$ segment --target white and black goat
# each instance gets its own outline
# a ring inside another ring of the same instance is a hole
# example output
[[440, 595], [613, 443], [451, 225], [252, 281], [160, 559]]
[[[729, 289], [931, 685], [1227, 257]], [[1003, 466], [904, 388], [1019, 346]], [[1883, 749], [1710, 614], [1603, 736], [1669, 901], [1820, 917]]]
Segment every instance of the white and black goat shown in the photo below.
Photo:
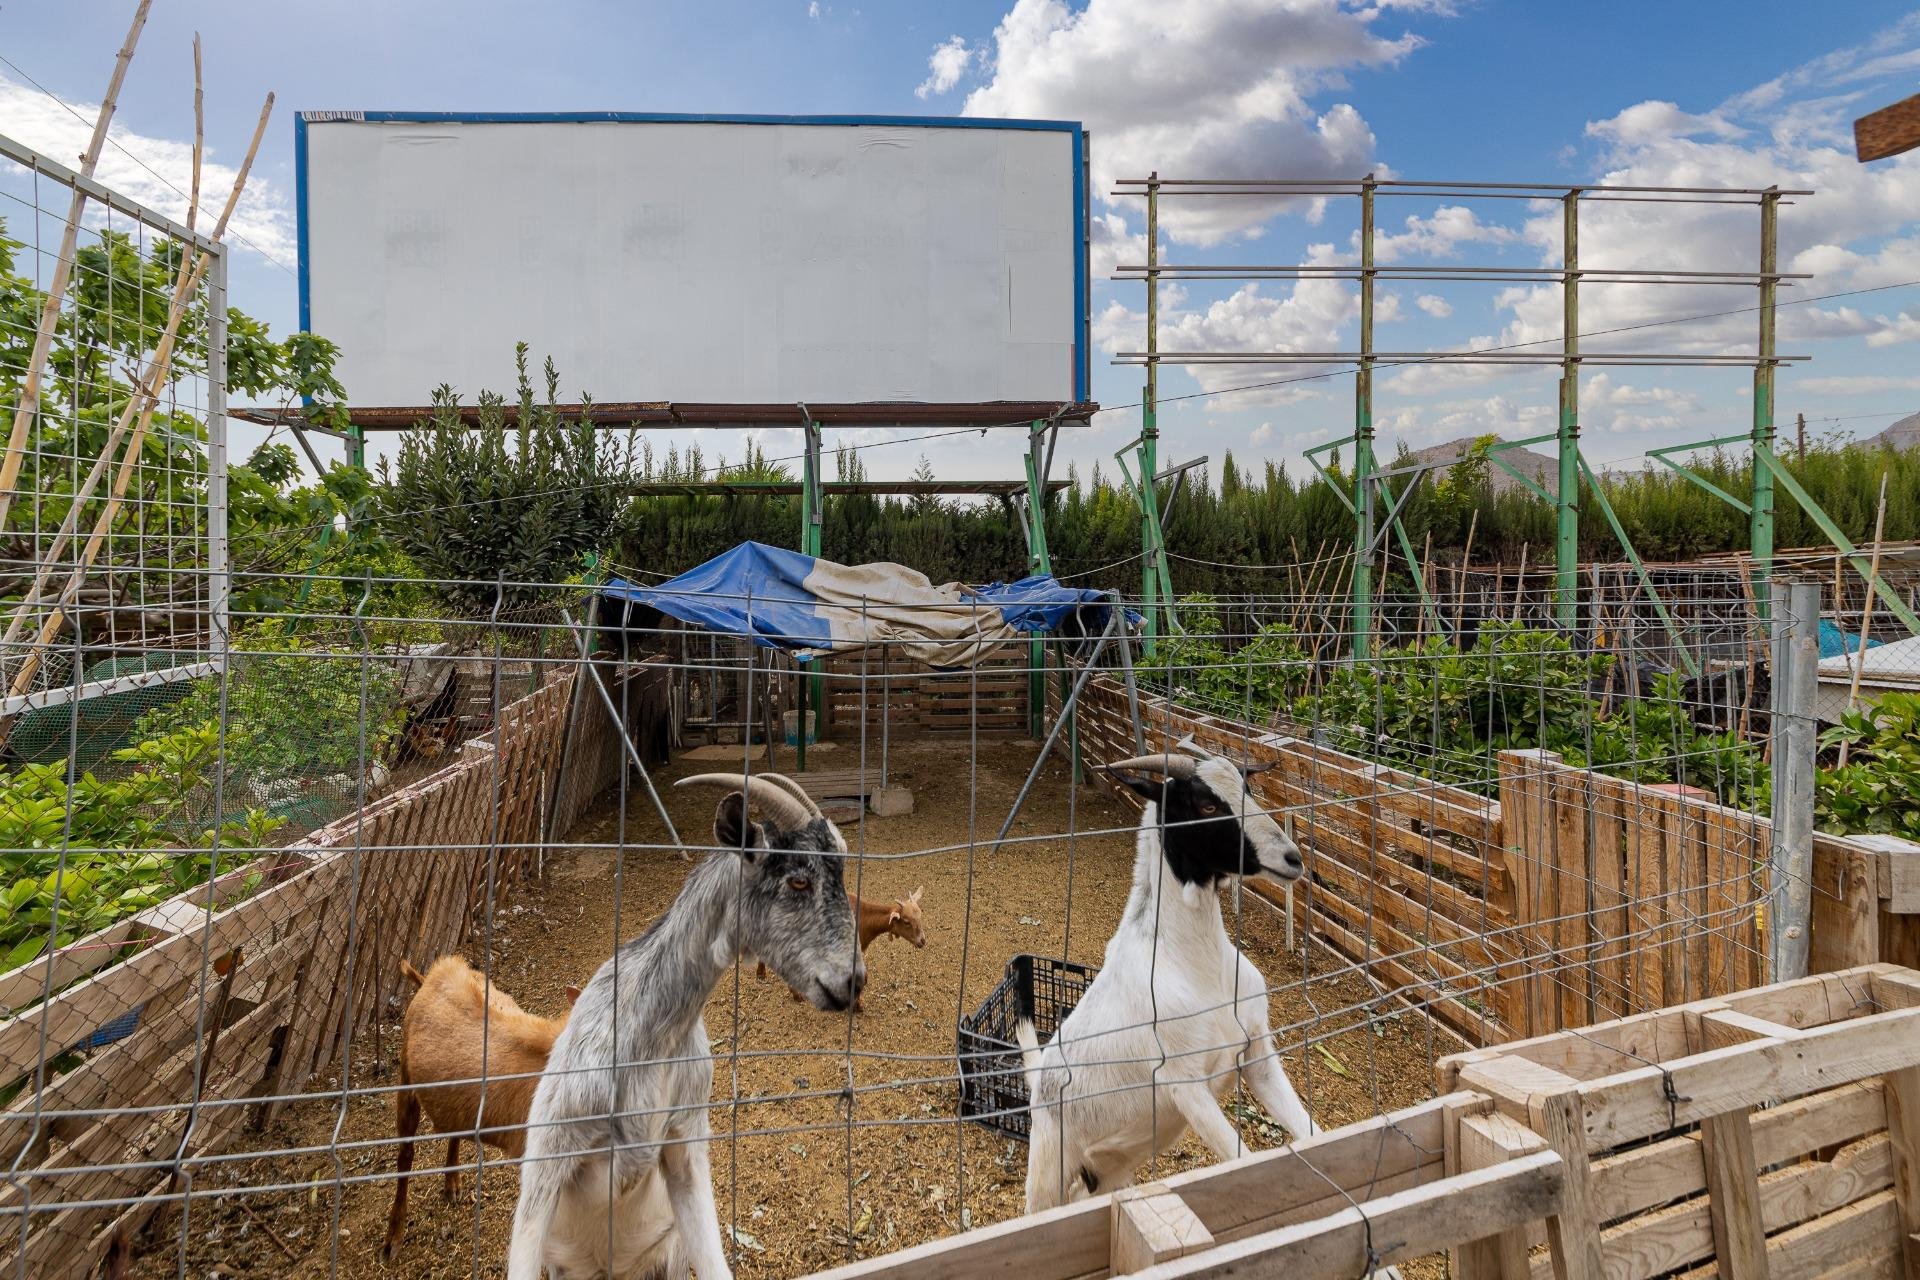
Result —
[[[553, 1046], [532, 1102], [509, 1260], [508, 1280], [537, 1280], [543, 1263], [553, 1280], [587, 1276], [630, 1277], [657, 1272], [673, 1236], [702, 1280], [730, 1277], [714, 1204], [707, 1151], [713, 1062], [701, 1012], [721, 976], [743, 955], [755, 956], [821, 1010], [844, 1010], [859, 997], [866, 975], [843, 877], [844, 838], [797, 786], [783, 776], [708, 774], [679, 782], [727, 788], [715, 812], [714, 851], [695, 865], [673, 905], [639, 937], [622, 945], [588, 982]], [[662, 1181], [670, 1213], [663, 1222], [656, 1208]], [[761, 809], [766, 825], [750, 820], [749, 801]]]
[[1244, 1151], [1218, 1100], [1237, 1071], [1257, 1100], [1296, 1140], [1317, 1130], [1280, 1063], [1269, 1027], [1267, 985], [1260, 971], [1232, 944], [1215, 886], [1251, 875], [1291, 883], [1305, 872], [1300, 850], [1248, 792], [1249, 770], [1183, 742], [1176, 754], [1140, 756], [1105, 766], [1147, 802], [1139, 824], [1131, 893], [1098, 975], [1044, 1049], [1037, 1041], [1030, 1002], [1016, 1027], [1032, 1106], [1025, 1207], [1029, 1213], [1129, 1185], [1138, 1166], [1177, 1143], [1189, 1128], [1222, 1160]]

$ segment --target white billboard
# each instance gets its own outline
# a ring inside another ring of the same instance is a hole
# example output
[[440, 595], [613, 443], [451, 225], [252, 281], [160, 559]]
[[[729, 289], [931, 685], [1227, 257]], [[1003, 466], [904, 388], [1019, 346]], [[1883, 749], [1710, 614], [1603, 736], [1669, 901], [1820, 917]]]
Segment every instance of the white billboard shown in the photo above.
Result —
[[302, 326], [340, 344], [339, 376], [356, 406], [420, 406], [443, 381], [470, 403], [481, 388], [510, 393], [513, 343], [555, 360], [566, 387], [604, 403], [658, 401], [733, 404], [1067, 402], [1087, 399], [1086, 211], [1081, 128], [1069, 122], [877, 119], [304, 112], [296, 124]]

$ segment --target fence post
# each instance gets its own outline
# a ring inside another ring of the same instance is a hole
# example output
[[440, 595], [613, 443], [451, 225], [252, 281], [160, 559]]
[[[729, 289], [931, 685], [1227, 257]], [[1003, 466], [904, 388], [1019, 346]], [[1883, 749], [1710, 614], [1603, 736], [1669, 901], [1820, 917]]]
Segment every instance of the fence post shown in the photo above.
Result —
[[1808, 967], [1812, 897], [1812, 849], [1816, 739], [1814, 704], [1818, 660], [1819, 587], [1813, 583], [1772, 582], [1770, 727], [1772, 782], [1772, 837], [1768, 923], [1768, 952], [1773, 982], [1805, 977]]
[[1501, 969], [1501, 984], [1506, 994], [1504, 1020], [1518, 1035], [1540, 1035], [1562, 1029], [1556, 970], [1561, 962], [1557, 934], [1560, 827], [1555, 810], [1553, 776], [1563, 763], [1557, 754], [1541, 750], [1505, 750], [1498, 753], [1502, 838], [1513, 895], [1512, 949], [1516, 964]]

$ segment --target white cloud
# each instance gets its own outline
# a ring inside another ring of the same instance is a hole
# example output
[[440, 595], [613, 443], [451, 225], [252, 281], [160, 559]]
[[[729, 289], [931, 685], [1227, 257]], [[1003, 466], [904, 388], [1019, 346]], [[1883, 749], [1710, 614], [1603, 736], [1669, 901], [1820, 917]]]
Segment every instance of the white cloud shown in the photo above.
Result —
[[[1482, 222], [1474, 211], [1461, 206], [1440, 206], [1428, 219], [1413, 215], [1405, 219], [1406, 232], [1375, 235], [1375, 262], [1391, 263], [1410, 258], [1425, 259], [1443, 259], [1457, 256], [1463, 244], [1505, 245], [1520, 242], [1522, 233], [1514, 229]], [[1354, 242], [1357, 251], [1357, 232]]]
[[[1293, 176], [1358, 177], [1374, 166], [1374, 135], [1356, 108], [1342, 101], [1320, 106], [1314, 99], [1345, 88], [1344, 71], [1393, 66], [1419, 46], [1416, 36], [1381, 31], [1392, 22], [1383, 8], [1314, 0], [1278, 5], [1269, 0], [1090, 0], [1077, 11], [1062, 0], [1017, 0], [995, 28], [990, 81], [968, 95], [963, 111], [968, 115], [1078, 119], [1099, 139], [1092, 156], [1094, 190], [1109, 191], [1118, 178], [1144, 178], [1154, 170], [1172, 176], [1226, 178]], [[1173, 241], [1206, 245], [1257, 230], [1285, 201], [1195, 199], [1163, 203], [1160, 224]], [[1311, 215], [1314, 202], [1294, 200], [1291, 205]]]
[[1437, 295], [1423, 294], [1416, 298], [1416, 304], [1420, 310], [1431, 317], [1445, 319], [1453, 314], [1453, 307], [1447, 300]]
[[916, 97], [924, 100], [932, 94], [945, 94], [956, 85], [975, 59], [975, 51], [968, 46], [964, 37], [955, 34], [934, 48], [928, 59], [929, 75], [915, 90]]
[[1885, 326], [1867, 337], [1867, 346], [1877, 348], [1913, 341], [1920, 340], [1920, 315], [1902, 311], [1893, 321], [1883, 322]]
[[818, 0], [810, 0], [807, 11], [807, 16], [811, 19], [818, 20], [822, 15], [821, 5]]
[[1129, 229], [1126, 218], [1120, 212], [1093, 213], [1090, 217], [1090, 252], [1092, 277], [1096, 280], [1108, 280], [1120, 266], [1145, 265], [1147, 244], [1144, 231], [1136, 233]]
[[[1846, 306], [1792, 305], [1793, 299], [1920, 279], [1920, 240], [1912, 235], [1913, 211], [1920, 206], [1920, 152], [1868, 167], [1855, 161], [1848, 126], [1859, 105], [1854, 94], [1834, 91], [1841, 84], [1889, 74], [1920, 48], [1920, 14], [1895, 24], [1864, 44], [1825, 55], [1704, 112], [1689, 112], [1670, 102], [1642, 102], [1588, 126], [1605, 183], [1620, 185], [1812, 189], [1813, 195], [1791, 197], [1779, 216], [1780, 259], [1787, 270], [1814, 276], [1782, 290], [1781, 340], [1801, 342], [1867, 337], [1870, 345], [1885, 346], [1920, 334]], [[1758, 261], [1758, 217], [1752, 199], [1740, 204], [1700, 205], [1585, 202], [1580, 207], [1581, 261], [1616, 268], [1753, 271]], [[1751, 307], [1752, 294], [1705, 285], [1609, 286], [1589, 281], [1581, 297], [1581, 325], [1586, 332], [1635, 326], [1632, 331], [1590, 338], [1588, 352], [1650, 350], [1741, 354], [1753, 351], [1755, 322], [1751, 312], [1676, 323], [1649, 324]], [[1559, 340], [1561, 291], [1552, 285], [1512, 291], [1499, 302], [1514, 314], [1501, 341]], [[1539, 209], [1524, 228], [1543, 265], [1558, 266], [1561, 231], [1560, 209]]]
[[[185, 221], [190, 187], [192, 143], [137, 133], [121, 125], [125, 110], [117, 114], [95, 171], [96, 179], [123, 195], [176, 220]], [[72, 168], [89, 140], [99, 104], [74, 102], [70, 111], [38, 90], [0, 76], [0, 120], [5, 120], [7, 135]], [[255, 167], [229, 227], [227, 239], [243, 251], [251, 247], [290, 265], [296, 252], [294, 218], [284, 193]], [[203, 158], [200, 228], [209, 230], [232, 185], [237, 168], [214, 161], [220, 149], [209, 139]], [[232, 139], [236, 151], [245, 145], [245, 138]]]
[[1274, 429], [1271, 421], [1264, 421], [1249, 434], [1249, 444], [1255, 447], [1262, 447], [1270, 443], [1274, 435]]
[[1816, 395], [1851, 395], [1884, 393], [1890, 391], [1920, 391], [1920, 376], [1854, 375], [1815, 377], [1793, 380], [1791, 386], [1793, 391]]

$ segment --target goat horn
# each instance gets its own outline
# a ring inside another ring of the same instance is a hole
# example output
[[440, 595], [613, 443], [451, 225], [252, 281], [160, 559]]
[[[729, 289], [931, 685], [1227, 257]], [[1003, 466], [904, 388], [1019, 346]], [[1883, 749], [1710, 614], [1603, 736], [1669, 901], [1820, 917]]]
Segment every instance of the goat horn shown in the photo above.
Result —
[[1177, 779], [1189, 779], [1195, 776], [1199, 761], [1192, 756], [1172, 754], [1149, 754], [1130, 758], [1106, 764], [1104, 768], [1110, 771], [1137, 770], [1158, 773]]
[[1194, 741], [1193, 736], [1189, 735], [1184, 737], [1175, 744], [1174, 750], [1199, 760], [1211, 758], [1209, 754]]
[[825, 815], [814, 800], [797, 781], [785, 775], [777, 773], [765, 773], [758, 776], [767, 781], [775, 783], [791, 793], [816, 817], [824, 817]]
[[785, 828], [805, 826], [815, 815], [788, 791], [770, 780], [771, 775], [754, 775], [713, 773], [695, 775], [676, 781], [675, 787], [706, 786], [741, 791], [749, 802], [757, 804]]

